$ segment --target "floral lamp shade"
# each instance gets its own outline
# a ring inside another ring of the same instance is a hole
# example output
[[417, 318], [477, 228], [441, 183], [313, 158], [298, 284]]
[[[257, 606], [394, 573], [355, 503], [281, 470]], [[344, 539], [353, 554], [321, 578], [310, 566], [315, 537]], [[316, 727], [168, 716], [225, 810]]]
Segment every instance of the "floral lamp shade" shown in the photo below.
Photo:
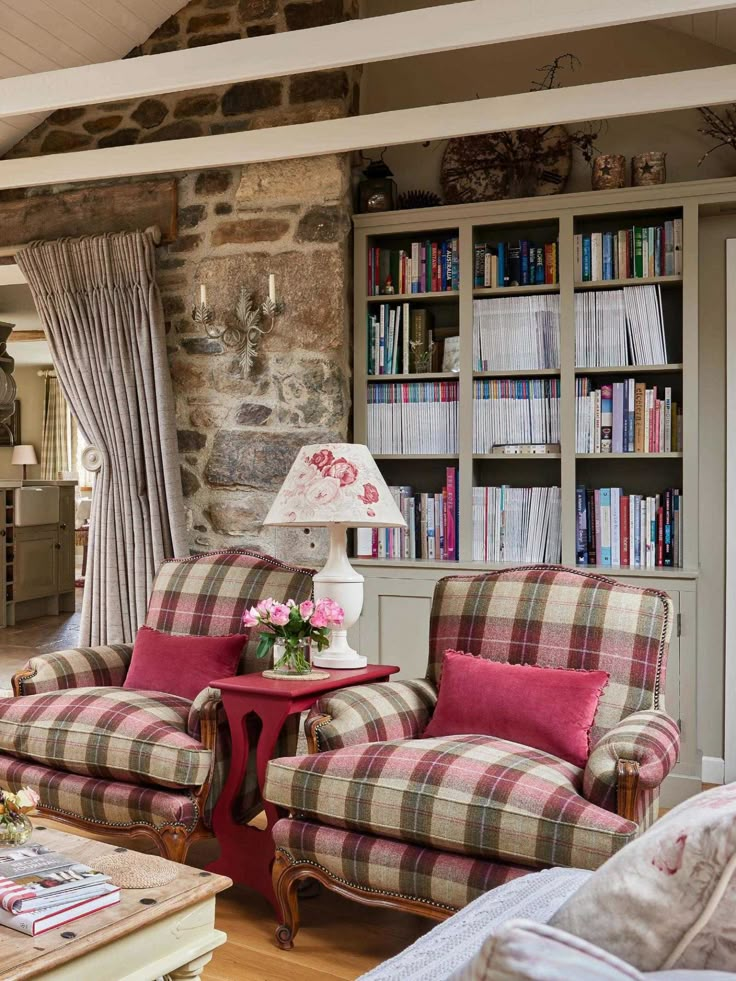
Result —
[[368, 448], [361, 444], [340, 443], [307, 445], [300, 450], [263, 524], [284, 526], [299, 525], [316, 527], [340, 524], [353, 527], [407, 527], [405, 522]]

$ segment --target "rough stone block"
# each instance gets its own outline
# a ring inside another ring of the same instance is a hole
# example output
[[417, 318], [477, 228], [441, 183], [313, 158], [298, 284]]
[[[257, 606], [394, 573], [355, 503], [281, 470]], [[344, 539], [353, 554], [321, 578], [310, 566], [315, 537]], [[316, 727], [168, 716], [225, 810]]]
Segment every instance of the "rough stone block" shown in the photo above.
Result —
[[271, 218], [256, 218], [252, 219], [237, 219], [223, 222], [212, 232], [211, 241], [213, 246], [228, 244], [248, 244], [277, 241], [285, 236], [290, 228], [290, 222], [281, 219]]
[[254, 25], [247, 27], [246, 32], [247, 37], [253, 37], [268, 36], [276, 33], [276, 28], [274, 25], [264, 24]]
[[168, 247], [170, 253], [177, 253], [190, 252], [199, 246], [202, 241], [202, 235], [198, 234], [188, 234], [186, 235], [181, 235], [172, 243]]
[[181, 430], [177, 431], [178, 448], [180, 452], [186, 452], [197, 451], [203, 448], [206, 444], [206, 437], [203, 433], [192, 430]]
[[189, 354], [200, 354], [205, 355], [222, 354], [225, 349], [221, 341], [215, 338], [203, 337], [195, 337], [182, 340], [182, 346]]
[[190, 205], [180, 208], [178, 212], [178, 222], [179, 230], [193, 228], [202, 221], [206, 214], [206, 206], [201, 204]]
[[107, 132], [116, 129], [122, 121], [122, 115], [108, 115], [91, 119], [84, 122], [83, 127], [87, 132], [93, 134]]
[[198, 403], [190, 408], [189, 419], [190, 423], [195, 429], [206, 430], [210, 430], [219, 427], [224, 421], [228, 413], [228, 407], [220, 404], [204, 403]]
[[270, 505], [271, 495], [255, 494], [250, 494], [237, 504], [229, 504], [217, 502], [213, 502], [206, 511], [207, 515], [215, 532], [229, 536], [239, 536], [249, 533], [257, 533], [261, 527]]
[[150, 129], [157, 127], [162, 123], [168, 114], [169, 110], [167, 105], [160, 100], [154, 99], [145, 99], [140, 104], [131, 114], [131, 118], [143, 128]]
[[328, 207], [318, 206], [309, 209], [299, 222], [295, 238], [296, 242], [313, 242], [324, 243], [340, 241], [348, 235], [351, 227], [349, 219], [344, 208], [340, 207]]
[[239, 17], [242, 22], [246, 22], [273, 16], [277, 10], [277, 0], [240, 0], [239, 7]]
[[141, 131], [135, 128], [129, 127], [117, 130], [102, 137], [97, 142], [97, 146], [101, 148], [131, 145], [136, 143]]
[[247, 426], [260, 426], [264, 424], [271, 415], [273, 410], [270, 406], [252, 402], [246, 402], [241, 404], [236, 413], [235, 420], [236, 424]]
[[233, 173], [229, 170], [207, 170], [200, 173], [197, 177], [195, 187], [195, 194], [203, 196], [207, 196], [223, 194], [230, 188], [233, 180]]
[[216, 94], [210, 93], [205, 94], [188, 96], [180, 100], [176, 105], [174, 109], [174, 114], [175, 118], [205, 117], [210, 116], [217, 111], [219, 104], [219, 100]]
[[85, 148], [89, 146], [92, 142], [92, 137], [87, 134], [71, 132], [63, 129], [53, 129], [45, 137], [41, 145], [40, 152], [43, 154], [68, 152]]
[[146, 143], [190, 138], [202, 135], [202, 128], [200, 124], [190, 119], [181, 119], [163, 126], [159, 129], [143, 137], [142, 142]]
[[189, 469], [183, 466], [182, 465], [181, 470], [182, 489], [184, 497], [191, 497], [200, 489], [201, 485], [199, 478]]
[[188, 22], [186, 28], [187, 33], [192, 34], [196, 34], [216, 28], [225, 26], [229, 24], [229, 12], [225, 11], [215, 13], [210, 13], [191, 17]]
[[222, 430], [216, 434], [205, 472], [206, 480], [213, 486], [238, 486], [261, 490], [275, 490], [279, 489], [298, 452], [306, 443], [324, 440], [335, 441], [331, 434], [322, 431], [270, 432], [266, 430], [251, 432]]
[[218, 202], [215, 206], [215, 214], [220, 216], [223, 215], [231, 214], [233, 210], [233, 206], [227, 202]]
[[307, 2], [287, 3], [284, 10], [288, 30], [296, 30], [336, 23], [345, 19], [342, 0], [315, 0], [315, 2]]
[[224, 94], [221, 101], [222, 111], [225, 116], [240, 115], [258, 111], [279, 105], [282, 101], [282, 81], [273, 79], [267, 79], [237, 83], [229, 87]]
[[239, 187], [236, 193], [236, 201], [239, 208], [278, 206], [291, 203], [301, 204], [338, 202], [344, 199], [348, 191], [349, 171], [345, 157], [337, 155], [322, 156], [251, 164], [244, 166]]
[[180, 25], [177, 16], [171, 16], [160, 25], [150, 36], [149, 40], [159, 40], [174, 37], [180, 32]]
[[232, 31], [230, 32], [214, 33], [197, 35], [190, 37], [187, 42], [187, 48], [193, 48], [222, 43], [234, 40], [238, 40], [242, 37], [238, 31]]
[[290, 102], [295, 103], [304, 103], [325, 100], [345, 99], [349, 91], [348, 75], [343, 71], [325, 71], [298, 75], [290, 80]]

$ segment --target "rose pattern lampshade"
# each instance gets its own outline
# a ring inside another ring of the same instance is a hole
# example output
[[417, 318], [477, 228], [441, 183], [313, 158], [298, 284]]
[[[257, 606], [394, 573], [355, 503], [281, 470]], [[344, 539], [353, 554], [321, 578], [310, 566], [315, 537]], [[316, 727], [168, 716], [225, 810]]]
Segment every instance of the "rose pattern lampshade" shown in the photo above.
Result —
[[404, 519], [367, 447], [360, 444], [309, 444], [300, 451], [266, 517], [264, 525], [322, 527], [330, 527], [330, 550], [326, 565], [314, 578], [314, 591], [316, 600], [328, 598], [338, 603], [346, 613], [342, 626], [332, 630], [330, 647], [312, 658], [316, 667], [345, 669], [364, 667], [367, 661], [348, 644], [347, 631], [358, 619], [362, 610], [364, 577], [353, 569], [347, 557], [346, 532], [347, 527], [407, 527]]

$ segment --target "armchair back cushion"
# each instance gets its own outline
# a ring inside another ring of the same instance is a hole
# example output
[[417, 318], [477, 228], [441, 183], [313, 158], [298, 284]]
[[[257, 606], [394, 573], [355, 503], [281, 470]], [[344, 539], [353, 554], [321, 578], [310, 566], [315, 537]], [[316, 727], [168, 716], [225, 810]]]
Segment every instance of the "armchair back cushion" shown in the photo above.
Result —
[[[265, 555], [245, 550], [229, 550], [167, 561], [161, 566], [153, 585], [145, 626], [169, 634], [208, 636], [222, 636], [245, 633], [241, 620], [244, 610], [270, 596], [283, 601], [291, 597], [298, 603], [311, 599], [313, 570], [291, 566]], [[248, 673], [264, 667], [255, 656], [260, 633], [256, 630], [251, 630], [241, 656], [238, 673]]]
[[427, 679], [438, 684], [444, 651], [448, 649], [463, 650], [495, 661], [560, 668], [606, 671], [611, 678], [600, 699], [590, 737], [591, 747], [619, 721], [636, 711], [662, 707], [665, 659], [672, 628], [673, 608], [669, 597], [660, 591], [629, 586], [604, 577], [558, 566], [527, 566], [475, 576], [455, 576], [442, 579], [435, 588], [430, 625], [430, 647]]

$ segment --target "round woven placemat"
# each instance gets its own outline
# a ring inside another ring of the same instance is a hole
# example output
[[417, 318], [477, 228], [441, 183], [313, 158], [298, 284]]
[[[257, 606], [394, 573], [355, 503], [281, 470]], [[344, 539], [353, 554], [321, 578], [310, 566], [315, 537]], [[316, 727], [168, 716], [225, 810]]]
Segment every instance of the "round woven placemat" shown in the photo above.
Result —
[[175, 864], [160, 857], [126, 850], [109, 854], [95, 861], [95, 870], [109, 876], [112, 883], [120, 888], [139, 889], [158, 887], [168, 884], [179, 875]]
[[307, 674], [299, 675], [295, 674], [291, 675], [287, 675], [270, 670], [266, 670], [262, 672], [263, 677], [276, 680], [297, 681], [305, 681], [305, 682], [328, 679], [330, 675], [328, 671], [314, 670]]

